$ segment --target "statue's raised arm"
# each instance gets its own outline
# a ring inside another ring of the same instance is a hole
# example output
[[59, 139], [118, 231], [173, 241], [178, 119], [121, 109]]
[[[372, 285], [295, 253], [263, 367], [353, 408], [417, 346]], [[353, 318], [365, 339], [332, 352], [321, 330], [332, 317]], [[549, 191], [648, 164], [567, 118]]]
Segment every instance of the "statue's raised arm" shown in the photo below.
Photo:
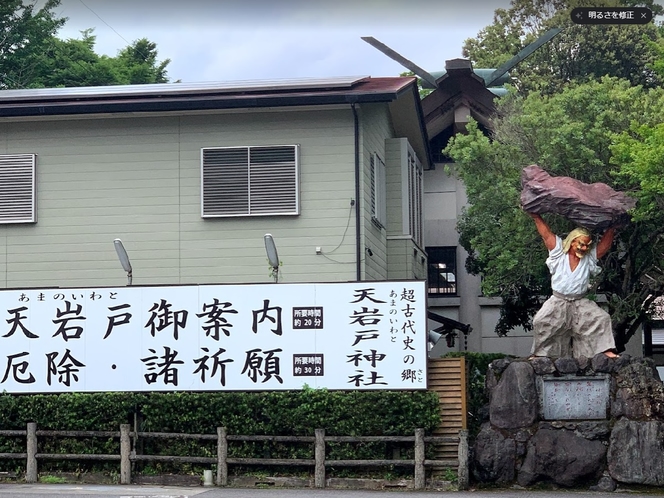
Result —
[[541, 237], [548, 251], [550, 251], [554, 248], [555, 244], [555, 235], [550, 228], [539, 214], [535, 213], [528, 213], [531, 217], [535, 223], [537, 230]]

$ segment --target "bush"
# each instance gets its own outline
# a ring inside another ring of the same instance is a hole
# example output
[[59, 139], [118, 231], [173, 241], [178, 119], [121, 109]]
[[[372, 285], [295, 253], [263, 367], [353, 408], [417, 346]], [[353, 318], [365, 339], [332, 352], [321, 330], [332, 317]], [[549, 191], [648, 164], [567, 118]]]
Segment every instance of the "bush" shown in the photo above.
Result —
[[[39, 430], [56, 430], [118, 431], [121, 424], [138, 422], [139, 432], [166, 432], [200, 434], [216, 434], [216, 427], [225, 426], [229, 435], [274, 435], [313, 436], [316, 428], [325, 429], [328, 435], [372, 436], [387, 435], [413, 435], [416, 428], [423, 428], [428, 435], [439, 425], [439, 407], [436, 393], [427, 391], [333, 391], [306, 388], [300, 391], [242, 392], [106, 393], [75, 393], [36, 395], [0, 395], [0, 429], [25, 430], [27, 422], [36, 422]], [[39, 437], [39, 453], [105, 453], [119, 454], [118, 438], [51, 438]], [[232, 442], [229, 447], [230, 456], [249, 458], [313, 458], [312, 444], [299, 445], [268, 442], [244, 443]], [[145, 439], [139, 439], [139, 450], [147, 454], [202, 456], [215, 457], [217, 442], [174, 439]], [[328, 458], [335, 459], [361, 458], [372, 459], [391, 458], [392, 447], [384, 442], [360, 445], [330, 444]], [[40, 469], [76, 471], [117, 469], [117, 465], [93, 461], [59, 462], [48, 460], [40, 463]], [[25, 439], [13, 437], [0, 437], [0, 452], [24, 452]], [[7, 470], [15, 470], [16, 461], [6, 460], [0, 463]], [[178, 470], [192, 467], [183, 465]], [[163, 467], [162, 471], [174, 470]]]

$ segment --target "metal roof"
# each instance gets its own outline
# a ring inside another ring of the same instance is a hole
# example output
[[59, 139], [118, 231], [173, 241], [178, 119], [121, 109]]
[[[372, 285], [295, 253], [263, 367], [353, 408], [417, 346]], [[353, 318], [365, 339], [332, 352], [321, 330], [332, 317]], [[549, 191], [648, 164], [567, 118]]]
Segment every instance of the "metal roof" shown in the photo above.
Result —
[[26, 100], [31, 101], [70, 98], [76, 98], [165, 95], [210, 93], [232, 93], [232, 92], [301, 90], [325, 87], [338, 89], [347, 88], [368, 77], [364, 76], [353, 76], [349, 77], [266, 80], [250, 80], [219, 82], [178, 83], [146, 84], [80, 87], [4, 90], [0, 91], [0, 102], [10, 101], [14, 102]]
[[343, 104], [370, 102], [390, 102], [396, 99], [405, 91], [412, 90], [416, 80], [412, 77], [395, 77], [377, 78], [357, 77], [261, 81], [246, 81], [188, 84], [184, 83], [36, 89], [0, 91], [0, 119], [22, 116], [52, 116], [134, 112], [195, 111], [200, 110], [274, 107], [306, 105]]

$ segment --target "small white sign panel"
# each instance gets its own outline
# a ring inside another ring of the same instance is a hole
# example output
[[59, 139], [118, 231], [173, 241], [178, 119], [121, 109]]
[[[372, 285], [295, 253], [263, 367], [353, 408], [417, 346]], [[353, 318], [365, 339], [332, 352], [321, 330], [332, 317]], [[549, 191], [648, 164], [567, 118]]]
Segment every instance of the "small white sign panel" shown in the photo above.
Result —
[[221, 285], [10, 290], [0, 291], [0, 363], [0, 389], [10, 393], [134, 391], [300, 390], [305, 384], [313, 388], [344, 389], [426, 389], [426, 283], [418, 281], [315, 284]]
[[540, 377], [540, 401], [542, 409], [542, 415], [545, 420], [583, 420], [606, 419], [609, 402], [609, 378], [605, 375], [595, 377], [580, 377], [550, 378]]

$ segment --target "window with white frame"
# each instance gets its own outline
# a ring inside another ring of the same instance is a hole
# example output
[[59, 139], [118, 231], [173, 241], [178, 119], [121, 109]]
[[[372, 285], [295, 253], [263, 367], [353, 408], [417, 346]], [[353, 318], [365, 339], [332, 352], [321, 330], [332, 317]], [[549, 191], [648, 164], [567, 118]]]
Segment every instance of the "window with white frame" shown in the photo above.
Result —
[[201, 167], [202, 209], [202, 217], [216, 217], [266, 215], [299, 215], [299, 177], [298, 145], [282, 146], [211, 147], [202, 149]]
[[370, 170], [371, 212], [372, 222], [382, 228], [386, 228], [386, 167], [384, 162], [377, 153], [372, 153], [370, 159]]
[[32, 223], [36, 222], [35, 168], [36, 154], [5, 154], [0, 156], [0, 224], [19, 223]]
[[407, 156], [407, 163], [403, 172], [405, 179], [404, 186], [407, 188], [403, 198], [407, 200], [407, 204], [403, 204], [407, 208], [404, 214], [404, 220], [405, 230], [421, 248], [422, 244], [422, 235], [423, 231], [422, 226], [422, 191], [423, 187], [422, 183], [423, 169], [421, 164], [415, 153], [409, 145]]

